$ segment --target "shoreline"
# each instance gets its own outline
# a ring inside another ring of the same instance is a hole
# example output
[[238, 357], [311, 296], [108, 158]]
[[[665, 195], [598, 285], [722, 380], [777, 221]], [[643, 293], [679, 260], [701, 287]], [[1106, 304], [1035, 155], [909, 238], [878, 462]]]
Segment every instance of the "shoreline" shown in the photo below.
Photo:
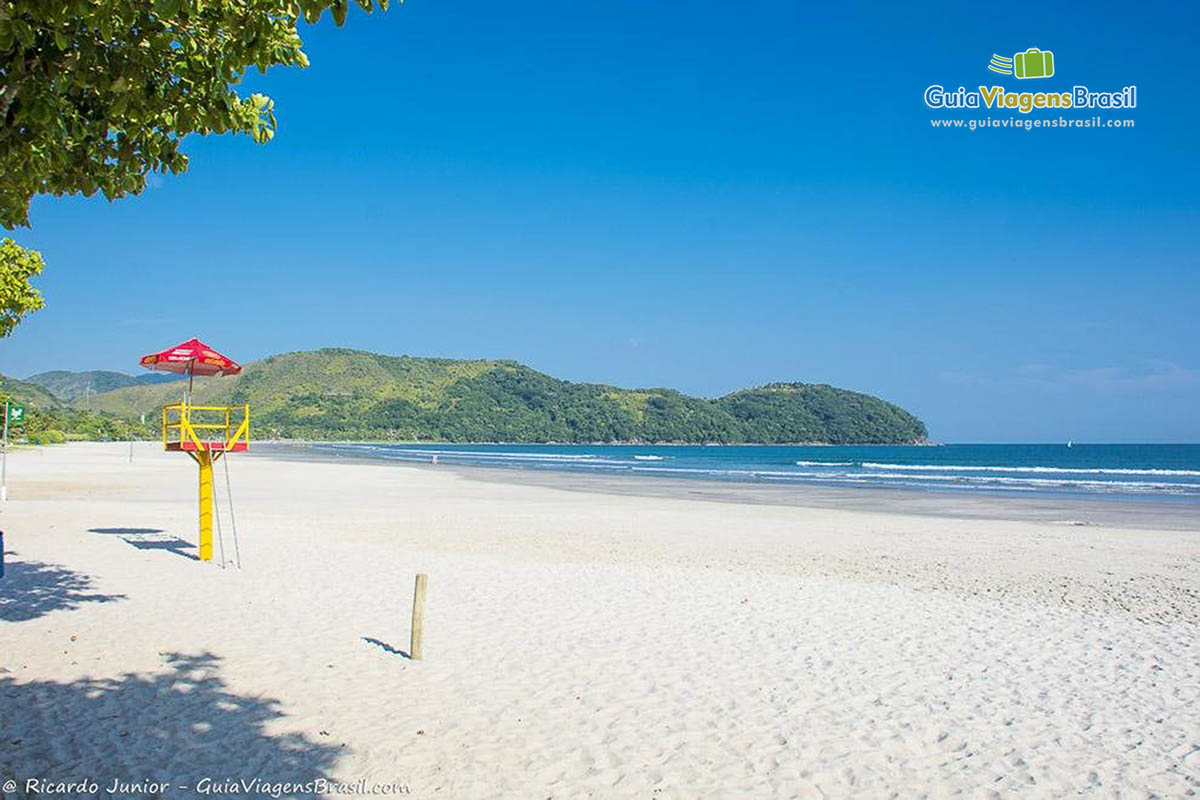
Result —
[[942, 447], [952, 443], [920, 441], [889, 443], [773, 442], [768, 443], [748, 442], [718, 442], [714, 441], [694, 442], [672, 441], [610, 441], [568, 442], [548, 441], [526, 442], [486, 441], [390, 440], [354, 439], [350, 440], [296, 439], [258, 439], [259, 443], [286, 445], [365, 445], [388, 446], [400, 445], [413, 446], [506, 446], [529, 447], [545, 446], [550, 447], [594, 446], [599, 447], [918, 447]]
[[951, 490], [913, 489], [883, 487], [828, 487], [810, 484], [775, 485], [704, 478], [677, 478], [654, 475], [592, 474], [563, 470], [503, 467], [447, 462], [437, 464], [311, 449], [325, 442], [259, 442], [248, 452], [285, 460], [363, 463], [455, 473], [471, 480], [624, 496], [701, 500], [711, 502], [786, 506], [817, 509], [838, 509], [971, 520], [1005, 520], [1039, 522], [1084, 528], [1097, 526], [1188, 531], [1200, 531], [1200, 505], [1168, 500], [1142, 501], [1100, 496], [1092, 498], [1041, 496], [1033, 497], [992, 494], [978, 491], [955, 493]]

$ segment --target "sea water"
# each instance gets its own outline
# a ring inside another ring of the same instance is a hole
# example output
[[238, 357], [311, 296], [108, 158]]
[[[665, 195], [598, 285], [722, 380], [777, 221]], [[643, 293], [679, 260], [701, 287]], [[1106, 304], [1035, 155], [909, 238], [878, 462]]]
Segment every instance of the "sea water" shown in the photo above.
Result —
[[1117, 499], [1158, 500], [1200, 504], [1200, 444], [961, 444], [930, 446], [702, 446], [439, 444], [314, 444], [314, 448], [401, 461], [546, 470], [562, 470], [642, 476], [770, 483], [1034, 495], [1102, 496]]

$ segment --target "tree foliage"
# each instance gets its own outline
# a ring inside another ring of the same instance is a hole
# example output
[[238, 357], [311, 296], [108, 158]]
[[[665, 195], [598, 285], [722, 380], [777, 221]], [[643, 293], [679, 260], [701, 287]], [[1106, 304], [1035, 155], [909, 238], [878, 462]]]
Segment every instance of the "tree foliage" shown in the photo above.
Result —
[[[243, 97], [233, 88], [250, 67], [264, 72], [271, 66], [308, 66], [297, 27], [300, 18], [315, 23], [327, 8], [339, 26], [344, 22], [350, 0], [0, 0], [0, 219], [5, 228], [28, 224], [29, 203], [36, 193], [102, 195], [110, 200], [143, 191], [150, 171], [182, 173], [189, 162], [178, 146], [189, 133], [242, 133], [263, 144], [271, 139], [277, 126], [271, 99], [258, 93]], [[363, 10], [386, 9], [389, 0], [354, 0]]]
[[104, 441], [137, 439], [141, 440], [157, 438], [159, 434], [151, 424], [143, 424], [139, 421], [120, 418], [116, 415], [65, 408], [53, 408], [47, 409], [33, 408], [28, 411], [28, 421], [24, 424], [13, 428], [9, 435], [17, 439], [26, 438], [34, 443], [58, 443], [69, 440]]
[[41, 273], [44, 267], [44, 260], [39, 252], [20, 247], [10, 238], [0, 239], [0, 338], [8, 336], [27, 313], [41, 309], [45, 303], [42, 295], [30, 283], [31, 279]]

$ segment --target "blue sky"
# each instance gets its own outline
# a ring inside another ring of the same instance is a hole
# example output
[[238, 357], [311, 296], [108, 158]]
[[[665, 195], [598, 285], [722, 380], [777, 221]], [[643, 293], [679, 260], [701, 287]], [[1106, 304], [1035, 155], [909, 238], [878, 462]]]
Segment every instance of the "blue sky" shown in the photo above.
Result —
[[[47, 369], [136, 369], [137, 356], [196, 335], [244, 361], [279, 352], [335, 345], [415, 355], [515, 358], [559, 377], [632, 386], [669, 386], [708, 396], [779, 379], [824, 382], [881, 395], [918, 413], [941, 441], [1200, 441], [1200, 304], [1195, 33], [1200, 15], [1194, 4], [944, 5], [865, 3], [815, 10], [796, 2], [469, 2], [413, 0], [389, 12], [301, 29], [312, 66], [246, 80], [276, 99], [279, 135], [265, 148], [233, 136], [187, 140], [192, 168], [131, 199], [39, 198], [19, 242], [42, 250], [50, 266], [39, 283], [49, 303], [0, 346], [0, 372], [20, 376]], [[921, 99], [929, 84], [1019, 90], [1138, 87], [1138, 108], [1104, 115], [1135, 120], [1134, 130], [933, 130], [930, 118], [1016, 117], [1015, 112], [934, 112]], [[988, 58], [1032, 47], [1053, 50], [1058, 74], [1043, 81], [1019, 81], [987, 72]]]

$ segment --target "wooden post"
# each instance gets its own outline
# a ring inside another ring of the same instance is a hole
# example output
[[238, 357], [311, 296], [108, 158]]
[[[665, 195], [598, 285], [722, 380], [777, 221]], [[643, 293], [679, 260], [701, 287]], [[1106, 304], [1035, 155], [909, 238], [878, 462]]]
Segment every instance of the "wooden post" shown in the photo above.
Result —
[[410, 650], [409, 654], [412, 660], [422, 660], [422, 633], [423, 613], [425, 601], [427, 581], [427, 574], [418, 573], [415, 580], [411, 626]]

